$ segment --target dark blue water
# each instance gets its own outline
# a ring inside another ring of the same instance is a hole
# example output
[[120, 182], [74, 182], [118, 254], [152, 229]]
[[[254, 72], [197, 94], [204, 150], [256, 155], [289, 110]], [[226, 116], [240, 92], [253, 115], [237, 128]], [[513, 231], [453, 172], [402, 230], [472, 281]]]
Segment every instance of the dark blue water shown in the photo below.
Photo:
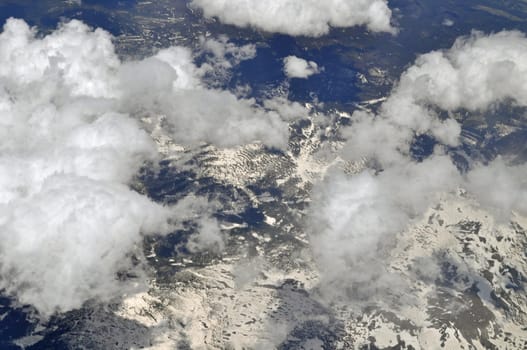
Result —
[[137, 5], [138, 1], [136, 0], [82, 0], [82, 5], [83, 7], [92, 6], [99, 6], [110, 9], [129, 9]]
[[26, 18], [26, 7], [22, 5], [14, 3], [10, 3], [2, 2], [0, 0], [0, 23], [3, 25], [7, 19], [11, 17], [20, 18]]
[[30, 334], [34, 331], [36, 325], [30, 321], [27, 311], [27, 308], [14, 307], [11, 300], [5, 297], [0, 297], [0, 315], [3, 315], [0, 320], [0, 349], [5, 350], [17, 350], [22, 349], [13, 343], [14, 340], [21, 338]]
[[59, 18], [54, 14], [45, 16], [40, 20], [40, 25], [45, 27], [54, 28], [61, 22], [63, 18], [77, 19], [86, 23], [95, 28], [103, 28], [115, 36], [118, 36], [124, 33], [123, 29], [118, 22], [105, 12], [95, 9], [91, 9], [70, 9], [63, 12]]

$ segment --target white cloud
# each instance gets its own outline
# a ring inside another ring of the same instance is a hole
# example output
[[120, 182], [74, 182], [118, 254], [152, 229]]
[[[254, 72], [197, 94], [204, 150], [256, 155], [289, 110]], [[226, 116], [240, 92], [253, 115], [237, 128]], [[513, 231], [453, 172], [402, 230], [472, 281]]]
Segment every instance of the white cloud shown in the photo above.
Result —
[[[234, 146], [256, 141], [278, 148], [286, 148], [288, 137], [288, 122], [275, 110], [269, 110], [258, 105], [254, 99], [239, 98], [230, 91], [211, 88], [204, 85], [201, 78], [215, 68], [214, 72], [226, 70], [226, 65], [231, 65], [242, 59], [248, 59], [254, 55], [253, 47], [247, 46], [237, 50], [221, 41], [209, 41], [204, 42], [216, 53], [213, 63], [198, 67], [194, 66], [191, 51], [185, 48], [175, 47], [160, 51], [156, 56], [142, 61], [125, 63], [120, 69], [121, 97], [121, 108], [128, 113], [147, 116], [153, 112], [165, 116], [176, 142], [191, 144], [206, 141], [222, 147]], [[227, 59], [226, 55], [231, 55], [232, 62]]]
[[474, 169], [468, 173], [465, 186], [470, 193], [477, 198], [479, 202], [485, 207], [491, 210], [497, 219], [506, 222], [510, 217], [511, 212], [515, 211], [522, 215], [527, 215], [527, 204], [525, 200], [527, 193], [527, 181], [525, 177], [527, 170], [527, 164], [517, 165], [509, 165], [503, 158], [499, 157], [486, 166], [481, 164], [474, 167]]
[[390, 24], [391, 12], [385, 0], [351, 0], [347, 1], [333, 0], [322, 1], [314, 0], [275, 0], [269, 1], [247, 0], [193, 0], [191, 5], [202, 9], [206, 17], [217, 17], [221, 22], [242, 27], [252, 27], [266, 31], [295, 35], [320, 36], [328, 33], [331, 27], [347, 27], [363, 25], [373, 32], [395, 32]]
[[209, 201], [202, 197], [187, 196], [177, 203], [177, 208], [178, 214], [188, 218], [193, 219], [197, 226], [196, 233], [191, 236], [186, 246], [193, 253], [206, 251], [216, 253], [221, 253], [225, 247], [225, 238], [221, 231], [217, 220], [212, 218], [213, 211], [220, 208], [220, 203], [213, 201]]
[[141, 243], [142, 234], [163, 233], [169, 229], [168, 219], [173, 215], [171, 211], [130, 190], [127, 185], [144, 161], [155, 161], [157, 156], [155, 144], [134, 119], [113, 109], [108, 99], [115, 96], [115, 82], [110, 78], [119, 66], [109, 35], [99, 30], [92, 32], [78, 21], [70, 22], [46, 38], [38, 39], [23, 21], [9, 20], [0, 36], [0, 183], [1, 287], [24, 303], [33, 304], [45, 317], [57, 310], [62, 311], [77, 307], [90, 298], [108, 299], [131, 286], [118, 281], [116, 275], [119, 270], [130, 268], [130, 261], [125, 257]]
[[319, 68], [317, 63], [313, 61], [307, 61], [301, 58], [294, 56], [289, 56], [283, 59], [284, 65], [284, 72], [288, 78], [307, 78], [312, 75], [320, 72]]
[[159, 97], [151, 101], [146, 100], [139, 96], [131, 102], [136, 108], [133, 113], [140, 113], [145, 106], [150, 110], [156, 110], [161, 114], [165, 115], [176, 141], [188, 144], [196, 144], [201, 141], [206, 141], [222, 147], [235, 146], [260, 140], [265, 144], [279, 148], [287, 148], [288, 131], [287, 124], [277, 112], [267, 111], [257, 105], [253, 99], [239, 99], [230, 92], [221, 90], [201, 89], [190, 89], [163, 96], [163, 91], [159, 91]]
[[333, 174], [315, 188], [315, 196], [311, 210], [311, 244], [322, 275], [321, 288], [325, 294], [343, 296], [351, 289], [355, 298], [367, 298], [371, 295], [395, 293], [398, 278], [389, 274], [386, 270], [383, 257], [386, 250], [392, 246], [397, 233], [405, 230], [413, 218], [418, 218], [422, 211], [439, 199], [441, 193], [454, 189], [462, 177], [447, 156], [435, 155], [421, 163], [407, 162], [401, 163], [378, 174], [368, 170], [354, 176], [350, 176], [337, 172]]
[[23, 303], [33, 304], [43, 316], [79, 307], [90, 298], [106, 300], [126, 292], [133, 284], [117, 279], [118, 271], [132, 268], [129, 254], [141, 254], [142, 235], [165, 233], [173, 229], [178, 219], [190, 218], [198, 223], [198, 234], [192, 238], [191, 249], [222, 250], [223, 240], [216, 221], [210, 218], [210, 204], [198, 199], [189, 199], [169, 208], [152, 202], [146, 197], [128, 187], [143, 164], [158, 161], [156, 145], [141, 125], [140, 117], [165, 116], [165, 126], [177, 142], [192, 144], [205, 141], [227, 146], [257, 141], [276, 147], [286, 147], [289, 115], [281, 116], [280, 110], [289, 111], [291, 103], [276, 101], [272, 108], [259, 106], [252, 99], [240, 99], [230, 92], [208, 88], [201, 78], [216, 67], [227, 69], [229, 65], [254, 56], [254, 47], [237, 48], [223, 39], [205, 42], [204, 47], [214, 53], [213, 63], [207, 69], [194, 65], [192, 51], [181, 47], [172, 47], [141, 61], [121, 62], [115, 53], [110, 34], [100, 29], [94, 30], [76, 20], [63, 24], [51, 34], [40, 38], [24, 21], [9, 19], [0, 35], [0, 214], [0, 287]]
[[352, 124], [342, 132], [347, 141], [342, 156], [352, 159], [368, 158], [381, 169], [374, 173], [368, 169], [357, 175], [334, 174], [315, 188], [315, 198], [312, 205], [311, 241], [324, 281], [330, 292], [343, 295], [352, 290], [355, 297], [369, 298], [373, 295], [389, 291], [391, 295], [404, 295], [405, 287], [397, 276], [387, 272], [384, 258], [397, 234], [408, 227], [414, 218], [418, 218], [444, 194], [462, 187], [484, 207], [492, 210], [497, 219], [508, 220], [513, 210], [527, 215], [527, 208], [523, 200], [527, 190], [524, 165], [512, 166], [500, 157], [488, 165], [474, 164], [468, 174], [460, 174], [450, 159], [441, 153], [441, 147], [437, 147], [433, 154], [420, 163], [413, 161], [408, 149], [417, 134], [431, 134], [442, 144], [456, 146], [461, 129], [456, 120], [439, 118], [439, 112], [447, 115], [460, 109], [482, 112], [500, 103], [509, 103], [527, 107], [527, 38], [519, 32], [502, 32], [486, 36], [476, 31], [471, 36], [458, 39], [451, 49], [423, 54], [401, 77], [399, 82], [377, 114], [360, 111], [352, 114]]
[[433, 104], [444, 110], [452, 110], [463, 108], [473, 111], [486, 109], [492, 104], [510, 99], [522, 106], [527, 106], [527, 87], [524, 79], [527, 74], [527, 63], [524, 58], [527, 53], [527, 40], [524, 33], [513, 31], [505, 31], [487, 36], [480, 32], [473, 32], [470, 36], [459, 38], [449, 50], [443, 51], [435, 51], [421, 56], [402, 78], [399, 89], [400, 93], [411, 95], [414, 101]]
[[242, 46], [238, 46], [228, 41], [228, 37], [222, 35], [217, 38], [203, 37], [200, 38], [201, 48], [203, 52], [207, 57], [206, 62], [201, 65], [199, 69], [200, 73], [208, 82], [215, 83], [222, 83], [230, 77], [231, 68], [239, 64], [243, 61], [253, 59], [256, 55], [256, 46], [253, 44], [247, 44]]
[[449, 50], [436, 51], [420, 56], [410, 68], [403, 73], [398, 83], [376, 117], [361, 111], [353, 114], [354, 126], [343, 133], [349, 138], [347, 150], [349, 157], [373, 156], [382, 162], [390, 163], [397, 160], [401, 153], [406, 154], [412, 140], [416, 134], [430, 133], [443, 144], [454, 146], [458, 144], [461, 128], [454, 119], [443, 120], [438, 117], [437, 110], [451, 112], [461, 109], [466, 109], [470, 111], [485, 110], [495, 104], [509, 100], [516, 105], [527, 106], [527, 86], [524, 81], [527, 74], [527, 63], [524, 58], [527, 54], [527, 40], [523, 33], [506, 31], [487, 36], [475, 31], [471, 36], [459, 38]]
[[170, 211], [152, 202], [147, 198], [129, 190], [127, 186], [112, 182], [96, 181], [88, 178], [71, 175], [54, 175], [49, 177], [34, 194], [20, 197], [0, 205], [2, 209], [1, 228], [2, 242], [0, 248], [2, 259], [1, 271], [3, 288], [10, 294], [14, 294], [23, 303], [32, 304], [44, 315], [79, 307], [85, 301], [92, 298], [107, 299], [124, 293], [132, 287], [129, 283], [121, 282], [116, 277], [117, 271], [131, 269], [131, 264], [126, 255], [139, 249], [143, 233], [167, 232], [166, 220], [172, 215]]
[[446, 18], [445, 18], [442, 23], [442, 25], [449, 27], [453, 26], [455, 23], [452, 19]]

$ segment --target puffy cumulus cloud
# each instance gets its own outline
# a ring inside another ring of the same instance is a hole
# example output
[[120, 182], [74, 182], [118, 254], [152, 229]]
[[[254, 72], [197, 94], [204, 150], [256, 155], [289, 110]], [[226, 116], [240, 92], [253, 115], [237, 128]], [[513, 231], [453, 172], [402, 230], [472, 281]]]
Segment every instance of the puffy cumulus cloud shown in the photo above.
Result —
[[351, 0], [347, 1], [333, 0], [322, 1], [312, 0], [276, 0], [263, 2], [256, 0], [192, 0], [191, 5], [202, 10], [206, 17], [217, 17], [221, 22], [242, 27], [250, 26], [264, 31], [282, 33], [292, 35], [320, 36], [328, 33], [331, 27], [347, 27], [365, 25], [370, 31], [381, 32], [394, 32], [394, 28], [390, 24], [391, 12], [385, 0]]
[[[168, 123], [167, 127], [178, 142], [193, 144], [203, 141], [211, 142], [221, 147], [229, 147], [261, 140], [266, 145], [279, 148], [287, 148], [288, 129], [287, 124], [278, 112], [257, 107], [253, 99], [239, 99], [230, 92], [221, 90], [201, 89], [192, 89], [190, 90], [181, 90], [168, 96], [164, 90], [145, 90], [144, 94], [140, 94], [128, 100], [128, 108], [134, 108], [133, 113], [138, 115], [146, 111], [145, 117], [152, 111], [165, 116]], [[148, 99], [147, 95], [156, 91], [160, 94], [153, 100]]]
[[289, 56], [283, 59], [284, 65], [284, 72], [288, 78], [307, 78], [312, 75], [319, 73], [319, 68], [317, 63], [313, 61], [307, 61], [301, 58], [294, 56]]
[[388, 273], [382, 257], [387, 249], [394, 243], [395, 233], [403, 231], [414, 218], [418, 218], [422, 211], [439, 199], [441, 193], [454, 189], [462, 177], [446, 155], [437, 154], [421, 163], [417, 163], [409, 161], [390, 168], [377, 174], [368, 170], [351, 177], [340, 172], [333, 173], [315, 188], [315, 195], [311, 211], [311, 244], [321, 272], [323, 292], [332, 296], [342, 297], [349, 293], [359, 300], [365, 299], [376, 293], [387, 295], [396, 290], [395, 286], [402, 284], [396, 276]]
[[373, 295], [389, 291], [386, 295], [404, 295], [405, 285], [394, 272], [389, 272], [385, 259], [391, 243], [396, 239], [398, 233], [408, 228], [414, 218], [418, 218], [445, 193], [463, 188], [484, 207], [492, 210], [496, 217], [507, 221], [513, 210], [527, 215], [527, 208], [522, 200], [526, 195], [525, 165], [511, 165], [499, 157], [488, 165], [472, 164], [469, 173], [461, 174], [448, 156], [441, 154], [441, 146], [436, 147], [434, 153], [422, 162], [413, 161], [408, 150], [416, 135], [431, 134], [443, 145], [456, 146], [461, 127], [455, 120], [443, 117], [457, 110], [485, 111], [500, 103], [510, 103], [521, 106], [527, 106], [527, 60], [527, 38], [519, 32], [502, 32], [486, 36], [476, 31], [471, 36], [458, 39], [449, 50], [433, 52], [420, 56], [412, 66], [402, 74], [399, 82], [377, 113], [359, 111], [352, 114], [352, 124], [342, 132], [347, 141], [342, 155], [351, 159], [369, 158], [375, 166], [375, 171], [367, 169], [356, 175], [333, 174], [315, 188], [311, 212], [311, 243], [328, 293], [344, 294], [348, 293], [368, 299]]
[[477, 165], [468, 173], [465, 186], [470, 193], [484, 206], [492, 211], [498, 220], [505, 221], [510, 218], [510, 213], [514, 211], [522, 215], [527, 215], [527, 204], [524, 199], [527, 194], [527, 180], [525, 176], [527, 169], [527, 164], [515, 165], [511, 165], [504, 159], [499, 157], [487, 165]]
[[[2, 61], [7, 63], [2, 69], [10, 79], [27, 83], [44, 84], [42, 76], [61, 75], [60, 90], [68, 94], [93, 98], [104, 98], [108, 100], [109, 108], [121, 113], [144, 117], [155, 114], [164, 115], [176, 141], [185, 143], [210, 142], [222, 146], [232, 146], [257, 141], [275, 147], [286, 147], [287, 141], [288, 125], [276, 111], [261, 107], [252, 99], [241, 99], [229, 91], [209, 88], [202, 80], [203, 76], [211, 72], [230, 68], [241, 61], [255, 56], [255, 49], [251, 44], [237, 48], [222, 37], [217, 40], [209, 39], [203, 41], [203, 50], [212, 52], [213, 56], [209, 62], [199, 67], [194, 64], [193, 53], [187, 48], [173, 47], [160, 51], [157, 55], [143, 60], [121, 63], [116, 56], [109, 34], [99, 29], [92, 32], [81, 22], [73, 21], [62, 26], [54, 33], [39, 40], [34, 39], [35, 33], [23, 21], [10, 21], [5, 28], [2, 41], [3, 52]], [[26, 68], [18, 62], [31, 62]], [[58, 81], [53, 79], [45, 84], [54, 84]]]
[[243, 54], [221, 41], [210, 44], [216, 52], [214, 64], [198, 67], [194, 65], [191, 51], [185, 48], [174, 47], [160, 51], [157, 55], [142, 61], [124, 63], [119, 71], [120, 95], [120, 109], [137, 116], [163, 115], [176, 141], [189, 144], [201, 142], [210, 142], [222, 147], [234, 146], [251, 142], [259, 141], [271, 147], [287, 148], [288, 130], [287, 116], [280, 115], [280, 106], [275, 104], [274, 109], [265, 108], [257, 104], [254, 99], [238, 97], [229, 91], [208, 87], [204, 84], [201, 78], [210, 72], [212, 68], [219, 66], [221, 72], [227, 64], [232, 65], [234, 61], [226, 59], [226, 55], [235, 55], [234, 62], [254, 56], [252, 47], [241, 48]]
[[21, 197], [0, 205], [2, 212], [0, 227], [2, 239], [0, 250], [2, 261], [0, 268], [2, 278], [0, 283], [8, 293], [16, 296], [20, 302], [34, 305], [42, 315], [48, 315], [56, 311], [64, 311], [79, 307], [84, 301], [94, 298], [107, 299], [125, 292], [134, 286], [117, 279], [117, 272], [131, 269], [127, 254], [134, 252], [141, 243], [141, 233], [167, 232], [167, 219], [171, 214], [169, 210], [153, 203], [147, 198], [129, 190], [127, 186], [116, 183], [93, 180], [89, 178], [70, 175], [55, 175], [46, 179], [41, 188], [34, 194]]
[[254, 47], [235, 48], [223, 38], [202, 45], [213, 54], [208, 67], [198, 66], [194, 63], [194, 53], [183, 47], [172, 47], [144, 60], [121, 62], [115, 53], [110, 34], [100, 29], [93, 30], [79, 21], [66, 22], [50, 35], [41, 37], [22, 20], [9, 19], [0, 36], [0, 287], [23, 303], [34, 305], [43, 316], [81, 306], [88, 299], [108, 299], [124, 293], [133, 284], [118, 279], [119, 271], [134, 269], [130, 255], [140, 255], [143, 235], [162, 234], [174, 229], [178, 221], [191, 220], [197, 223], [198, 233], [188, 245], [193, 250], [222, 250], [223, 239], [216, 221], [210, 218], [212, 205], [200, 199], [189, 199], [165, 208], [129, 188], [140, 167], [159, 160], [156, 145], [141, 123], [141, 117], [162, 116], [166, 130], [180, 143], [212, 142], [224, 147], [257, 140], [274, 147], [286, 147], [288, 120], [295, 104], [279, 100], [269, 101], [269, 106], [260, 106], [250, 99], [240, 99], [230, 92], [211, 88], [203, 80], [204, 75], [217, 67], [223, 68], [254, 56]]
[[505, 31], [490, 35], [485, 35], [480, 32], [473, 32], [470, 36], [459, 38], [450, 50], [433, 52], [420, 56], [414, 65], [406, 73], [401, 80], [400, 92], [411, 95], [415, 101], [433, 104], [444, 110], [452, 110], [463, 108], [473, 111], [487, 109], [490, 105], [510, 99], [522, 106], [527, 106], [527, 86], [524, 81], [527, 74], [527, 63], [524, 58], [527, 54], [527, 40], [524, 33], [514, 31]]
[[458, 145], [461, 128], [454, 119], [441, 119], [438, 115], [438, 111], [451, 112], [461, 109], [472, 111], [485, 110], [497, 103], [508, 101], [521, 106], [527, 106], [527, 86], [525, 82], [527, 75], [527, 38], [520, 32], [503, 31], [492, 35], [485, 35], [476, 31], [471, 36], [459, 38], [449, 50], [436, 51], [420, 56], [412, 66], [402, 74], [399, 82], [376, 116], [361, 111], [353, 114], [354, 126], [344, 132], [349, 139], [347, 151], [350, 157], [367, 156], [376, 157], [385, 162], [391, 162], [399, 157], [397, 153], [407, 153], [410, 144], [416, 134], [429, 133], [443, 144], [454, 146]]
[[110, 78], [119, 66], [109, 35], [101, 30], [92, 31], [76, 20], [64, 25], [54, 33], [41, 39], [22, 21], [9, 20], [0, 36], [0, 182], [1, 288], [16, 296], [20, 302], [34, 305], [44, 316], [78, 307], [89, 298], [111, 299], [122, 288], [131, 286], [118, 280], [116, 276], [120, 270], [130, 268], [131, 261], [125, 257], [141, 242], [142, 234], [163, 233], [169, 230], [170, 210], [129, 189], [127, 185], [144, 162], [156, 160], [156, 147], [151, 139], [130, 116], [114, 110], [107, 99], [115, 96], [115, 83]]
[[0, 74], [6, 82], [2, 85], [11, 83], [26, 84], [44, 84], [43, 75], [54, 76], [61, 75], [61, 81], [53, 80], [47, 84], [61, 84], [60, 88], [75, 96], [104, 97], [111, 95], [112, 89], [110, 75], [120, 65], [108, 33], [100, 29], [91, 32], [89, 28], [79, 21], [73, 21], [63, 25], [56, 31], [40, 40], [35, 38], [35, 30], [30, 28], [23, 20], [7, 20], [0, 38], [0, 59], [2, 63]]

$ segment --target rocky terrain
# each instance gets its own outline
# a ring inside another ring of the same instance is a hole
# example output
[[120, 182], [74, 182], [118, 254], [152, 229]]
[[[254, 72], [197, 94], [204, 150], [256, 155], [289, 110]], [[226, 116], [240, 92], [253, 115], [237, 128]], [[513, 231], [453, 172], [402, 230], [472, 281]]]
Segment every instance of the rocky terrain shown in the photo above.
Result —
[[[128, 297], [112, 311], [123, 320], [129, 320], [149, 330], [149, 343], [140, 346], [155, 349], [183, 348], [196, 349], [385, 349], [519, 349], [527, 346], [525, 277], [527, 238], [526, 233], [527, 219], [517, 216], [510, 222], [497, 222], [461, 189], [454, 193], [448, 193], [422, 217], [415, 218], [406, 231], [400, 232], [381, 263], [395, 282], [392, 291], [382, 291], [363, 300], [327, 300], [310, 248], [305, 219], [312, 182], [321, 178], [328, 167], [335, 166], [354, 172], [364, 167], [362, 163], [353, 164], [316, 153], [322, 145], [313, 115], [297, 128], [292, 128], [291, 148], [299, 151], [286, 154], [270, 152], [258, 145], [220, 150], [208, 147], [193, 152], [166, 142], [159, 144], [173, 166], [186, 159], [185, 153], [194, 153], [189, 159], [200, 164], [200, 171], [193, 174], [192, 191], [199, 193], [215, 185], [215, 197], [232, 204], [232, 216], [221, 217], [227, 246], [223, 252], [192, 255], [183, 252], [175, 237], [153, 242], [147, 259], [155, 268], [156, 279], [151, 280], [151, 290]], [[170, 197], [165, 183], [163, 196]], [[332, 148], [338, 148], [338, 142], [329, 142]]]

